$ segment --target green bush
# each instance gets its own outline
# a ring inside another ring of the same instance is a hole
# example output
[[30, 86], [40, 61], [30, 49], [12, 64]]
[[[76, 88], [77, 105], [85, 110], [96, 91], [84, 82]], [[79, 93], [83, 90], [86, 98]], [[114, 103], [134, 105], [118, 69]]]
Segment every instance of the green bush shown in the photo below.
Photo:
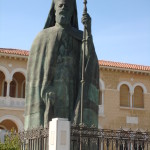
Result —
[[12, 129], [10, 133], [6, 135], [5, 140], [5, 142], [3, 143], [0, 142], [0, 150], [20, 150], [20, 141], [18, 135], [18, 133], [17, 135], [14, 129]]

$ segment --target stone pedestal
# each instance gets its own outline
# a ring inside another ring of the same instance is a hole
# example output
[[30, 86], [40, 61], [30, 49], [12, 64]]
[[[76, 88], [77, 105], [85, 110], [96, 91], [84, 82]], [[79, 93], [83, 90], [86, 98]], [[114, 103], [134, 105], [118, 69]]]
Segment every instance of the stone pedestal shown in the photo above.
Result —
[[69, 123], [68, 119], [60, 118], [56, 118], [52, 119], [52, 120], [49, 125], [49, 150], [70, 150], [70, 121]]

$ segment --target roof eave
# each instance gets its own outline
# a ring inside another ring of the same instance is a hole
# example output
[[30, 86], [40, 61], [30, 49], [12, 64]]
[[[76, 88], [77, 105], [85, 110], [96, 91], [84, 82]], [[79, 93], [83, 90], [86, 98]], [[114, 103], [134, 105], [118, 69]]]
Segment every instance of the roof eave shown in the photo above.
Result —
[[126, 68], [117, 67], [107, 66], [99, 65], [99, 68], [101, 68], [113, 70], [124, 71], [129, 72], [133, 72], [140, 73], [149, 74], [150, 76], [150, 71], [148, 70], [140, 70], [129, 68], [130, 69]]
[[0, 51], [0, 56], [8, 57], [21, 58], [28, 59], [29, 55], [21, 55], [15, 54], [11, 54], [1, 53]]

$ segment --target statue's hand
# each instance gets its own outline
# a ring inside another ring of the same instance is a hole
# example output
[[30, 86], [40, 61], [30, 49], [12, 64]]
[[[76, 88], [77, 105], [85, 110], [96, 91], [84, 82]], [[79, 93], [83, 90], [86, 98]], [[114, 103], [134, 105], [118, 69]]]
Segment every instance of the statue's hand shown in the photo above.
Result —
[[49, 92], [47, 93], [46, 94], [46, 98], [45, 103], [47, 104], [51, 103], [53, 106], [55, 102], [55, 93], [53, 92]]
[[82, 18], [82, 22], [86, 29], [89, 37], [90, 35], [91, 37], [91, 18], [89, 14], [87, 13], [85, 14], [83, 14]]

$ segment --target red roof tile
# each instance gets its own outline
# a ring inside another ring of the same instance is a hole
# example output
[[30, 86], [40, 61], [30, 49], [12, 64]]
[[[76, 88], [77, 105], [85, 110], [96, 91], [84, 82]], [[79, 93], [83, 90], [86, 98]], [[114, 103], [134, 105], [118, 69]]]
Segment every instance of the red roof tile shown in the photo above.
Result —
[[29, 51], [25, 50], [13, 49], [8, 48], [10, 49], [7, 48], [0, 48], [0, 53], [9, 54], [13, 54], [17, 55], [28, 56], [29, 55]]
[[123, 68], [128, 69], [139, 70], [146, 71], [150, 71], [150, 66], [146, 66], [133, 64], [124, 63], [118, 62], [109, 61], [99, 60], [99, 65], [102, 66], [110, 67]]
[[[99, 60], [99, 65], [101, 66], [112, 67], [128, 69], [140, 70], [145, 71], [150, 71], [150, 66], [146, 66], [134, 64], [123, 63], [119, 62], [107, 61], [103, 60]], [[0, 48], [0, 53], [8, 54], [12, 54], [24, 56], [29, 56], [29, 51], [25, 50], [14, 49], [8, 48], [10, 49], [6, 48]]]

